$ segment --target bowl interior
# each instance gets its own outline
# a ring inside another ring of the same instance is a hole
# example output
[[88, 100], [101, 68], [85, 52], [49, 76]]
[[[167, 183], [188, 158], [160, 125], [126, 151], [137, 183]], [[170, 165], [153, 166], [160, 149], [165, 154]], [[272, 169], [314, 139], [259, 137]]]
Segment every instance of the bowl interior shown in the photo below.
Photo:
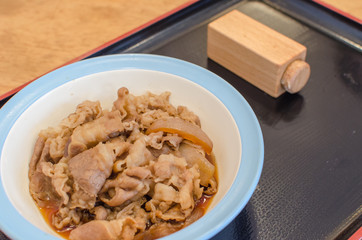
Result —
[[229, 111], [220, 100], [204, 88], [197, 84], [184, 78], [171, 74], [152, 70], [130, 69], [107, 71], [84, 76], [68, 82], [50, 91], [31, 104], [20, 116], [14, 124], [5, 140], [1, 156], [1, 174], [3, 187], [11, 203], [22, 216], [37, 227], [44, 231], [57, 236], [45, 222], [29, 193], [28, 165], [38, 133], [42, 129], [59, 124], [60, 120], [72, 113], [78, 104], [85, 100], [100, 100], [103, 109], [111, 109], [112, 103], [117, 97], [117, 89], [124, 86], [128, 88], [132, 94], [139, 95], [148, 91], [159, 93], [170, 90], [171, 94], [170, 102], [176, 106], [181, 105], [186, 106], [200, 117], [203, 130], [207, 133], [214, 143], [214, 152], [217, 164], [219, 184], [219, 189], [207, 211], [210, 212], [223, 198], [230, 188], [238, 172], [241, 160], [241, 141], [238, 127]]

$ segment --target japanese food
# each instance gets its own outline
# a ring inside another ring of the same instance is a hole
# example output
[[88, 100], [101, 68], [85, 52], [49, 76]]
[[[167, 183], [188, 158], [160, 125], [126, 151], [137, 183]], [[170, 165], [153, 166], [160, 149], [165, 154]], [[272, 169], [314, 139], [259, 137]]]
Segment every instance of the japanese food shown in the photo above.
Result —
[[169, 101], [171, 92], [164, 92], [158, 95], [148, 92], [142, 95], [136, 96], [130, 93], [126, 87], [118, 89], [118, 98], [114, 101], [112, 109], [104, 110], [98, 101], [85, 101], [79, 104], [74, 112], [64, 119], [55, 127], [49, 127], [39, 133], [29, 165], [30, 194], [52, 228], [64, 237], [72, 240], [93, 239], [156, 239], [170, 234], [187, 226], [201, 217], [205, 210], [205, 204], [217, 191], [216, 167], [212, 157], [213, 143], [202, 129], [199, 117], [185, 106], [173, 106]]

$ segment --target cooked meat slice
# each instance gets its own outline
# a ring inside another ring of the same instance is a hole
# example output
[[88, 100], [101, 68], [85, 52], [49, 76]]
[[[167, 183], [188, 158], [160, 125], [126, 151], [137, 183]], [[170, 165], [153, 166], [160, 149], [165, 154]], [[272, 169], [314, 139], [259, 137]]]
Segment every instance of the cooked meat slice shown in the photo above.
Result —
[[92, 147], [100, 142], [105, 141], [120, 134], [124, 129], [121, 116], [119, 111], [114, 111], [108, 113], [101, 117], [91, 122], [86, 123], [75, 128], [69, 140], [69, 144], [66, 150], [65, 156], [69, 155], [70, 157], [74, 156], [90, 147]]
[[177, 110], [179, 117], [185, 120], [195, 124], [201, 127], [201, 125], [199, 117], [187, 108], [188, 107], [183, 106], [179, 106], [178, 105]]
[[101, 116], [102, 112], [102, 109], [99, 101], [94, 101], [96, 102], [86, 100], [78, 105], [75, 112], [71, 114], [66, 118], [61, 121], [60, 126], [68, 128], [73, 129], [82, 124], [92, 121], [97, 118]]
[[[138, 191], [136, 190], [126, 190], [122, 188], [118, 187], [119, 188], [111, 189], [112, 190], [106, 189], [108, 190], [107, 192], [110, 196], [109, 198], [104, 195], [101, 195], [100, 198], [103, 202], [112, 207], [119, 206], [127, 201], [132, 199], [136, 197], [138, 193]], [[112, 196], [110, 192], [111, 190], [115, 191], [114, 195]]]
[[165, 222], [161, 222], [151, 226], [149, 229], [143, 232], [136, 235], [134, 239], [135, 240], [151, 240], [161, 238], [171, 234], [181, 229], [182, 229], [183, 226], [180, 224], [173, 224]]
[[102, 206], [98, 206], [94, 208], [93, 207], [92, 211], [95, 216], [95, 219], [98, 220], [106, 220], [108, 215], [108, 212], [106, 208]]
[[143, 166], [149, 163], [153, 158], [152, 154], [150, 152], [146, 147], [145, 139], [141, 138], [140, 138], [130, 147], [129, 151], [129, 155], [125, 158], [127, 167]]
[[81, 223], [82, 214], [80, 210], [78, 209], [71, 209], [67, 207], [62, 207], [53, 216], [52, 221], [53, 225], [56, 229], [63, 230], [66, 228], [71, 228]]
[[95, 206], [96, 200], [97, 200], [96, 195], [90, 195], [90, 194], [86, 192], [76, 184], [74, 184], [73, 187], [74, 193], [71, 194], [71, 196], [69, 204], [67, 206], [71, 207], [69, 208], [74, 208], [87, 209], [92, 208]]
[[127, 88], [122, 88], [118, 90], [118, 99], [114, 102], [113, 106], [113, 110], [118, 110], [121, 112], [122, 116], [126, 116], [127, 119], [135, 120], [139, 122], [142, 126], [146, 128], [156, 119], [171, 116], [176, 116], [177, 112], [176, 108], [169, 103], [170, 92], [165, 92], [158, 95], [148, 92], [145, 94], [139, 96], [135, 96], [129, 93]]
[[193, 177], [190, 172], [185, 172], [186, 178], [186, 180], [182, 186], [177, 191], [174, 187], [162, 183], [158, 183], [155, 185], [153, 199], [162, 201], [167, 202], [171, 202], [178, 203], [181, 205], [181, 209], [184, 210], [195, 207], [194, 206], [193, 195]]
[[[177, 157], [171, 154], [166, 154], [168, 155], [160, 155], [160, 156], [157, 161], [153, 164], [153, 168], [155, 180], [155, 182], [161, 182], [171, 178], [173, 176], [178, 178], [180, 174], [186, 171], [186, 168], [187, 164], [185, 160], [185, 159]], [[177, 188], [182, 186], [182, 182], [178, 183], [180, 184], [176, 184]]]
[[157, 159], [158, 157], [162, 155], [166, 155], [172, 153], [178, 154], [174, 152], [169, 145], [165, 144], [164, 144], [161, 149], [148, 148], [151, 153], [153, 156], [153, 157]]
[[128, 154], [125, 159], [120, 159], [115, 162], [113, 167], [113, 171], [116, 173], [123, 171], [126, 168], [130, 168], [139, 166], [143, 166], [147, 164], [152, 160], [154, 159], [154, 158], [150, 151], [146, 148], [146, 144], [144, 139], [143, 138], [143, 134], [135, 143], [130, 146]]
[[60, 196], [56, 193], [51, 183], [51, 179], [43, 174], [42, 172], [35, 172], [32, 176], [30, 180], [30, 192], [34, 200], [38, 203], [39, 207], [57, 207], [61, 204], [62, 200]]
[[69, 170], [74, 179], [75, 184], [76, 184], [87, 193], [91, 196], [95, 196], [99, 191], [102, 187], [106, 179], [110, 176], [112, 169], [113, 163], [117, 155], [120, 155], [129, 148], [129, 143], [125, 142], [110, 142], [105, 144], [100, 143], [95, 147], [85, 151], [75, 156], [69, 160]]
[[147, 230], [136, 235], [134, 239], [135, 240], [151, 240], [160, 238], [171, 234], [189, 225], [197, 220], [202, 217], [204, 213], [202, 209], [200, 208], [196, 208], [188, 218], [183, 222], [177, 224], [173, 224], [165, 222], [159, 222], [153, 225]]
[[147, 145], [155, 149], [161, 149], [163, 145], [163, 141], [162, 140], [163, 136], [163, 132], [161, 131], [153, 133], [152, 133], [147, 136], [145, 136], [146, 145]]
[[[51, 182], [53, 186], [53, 187], [57, 193], [62, 199], [62, 204], [66, 204], [69, 202], [69, 198], [68, 193], [71, 189], [71, 186], [66, 183], [69, 181], [68, 167], [67, 160], [66, 158], [62, 158], [57, 164], [52, 164], [48, 162], [47, 164], [43, 164], [42, 168], [43, 174], [44, 172], [47, 176], [51, 178]], [[48, 165], [49, 168], [47, 172], [44, 171], [47, 169], [43, 169]]]
[[182, 211], [183, 210], [185, 210], [191, 208], [193, 209], [195, 203], [193, 199], [193, 191], [194, 185], [193, 183], [195, 176], [191, 171], [187, 171], [184, 175], [185, 181], [184, 185], [179, 190], [179, 198], [178, 202], [180, 203]]
[[143, 113], [144, 113], [155, 110], [160, 110], [159, 113], [167, 113], [167, 115], [176, 116], [177, 112], [176, 108], [172, 105], [170, 104], [169, 100], [171, 93], [169, 92], [164, 92], [158, 95], [154, 94], [150, 92], [146, 92], [148, 93], [138, 96], [135, 96], [131, 94], [129, 94], [129, 98], [127, 104], [127, 108], [129, 112], [137, 113], [138, 118], [138, 114]]
[[163, 111], [160, 109], [156, 109], [154, 110], [149, 110], [140, 115], [140, 120], [139, 120], [141, 124], [144, 128], [148, 128], [155, 120], [160, 119], [166, 118], [170, 117], [170, 113]]
[[178, 202], [179, 194], [177, 190], [176, 190], [171, 186], [161, 183], [158, 183], [155, 185], [153, 199], [168, 202]]
[[122, 119], [126, 117], [127, 116], [127, 112], [125, 108], [126, 107], [126, 103], [127, 97], [129, 93], [128, 89], [124, 87], [123, 87], [119, 89], [117, 93], [118, 97], [116, 101], [113, 104], [113, 110], [117, 110], [120, 111], [120, 112]]
[[52, 165], [49, 161], [50, 159], [49, 148], [49, 142], [45, 141], [43, 137], [39, 137], [36, 144], [34, 153], [30, 162], [29, 167], [29, 190], [33, 198], [38, 204], [41, 207], [57, 207], [62, 203], [62, 199], [59, 195], [54, 188], [52, 184], [51, 178], [45, 175], [43, 171], [43, 167], [46, 162]]
[[182, 210], [181, 208], [180, 210], [180, 205], [176, 204], [178, 205], [176, 205], [169, 209], [160, 216], [159, 217], [163, 220], [168, 221], [172, 221], [172, 220], [180, 222], [183, 222], [185, 220], [185, 216]]
[[147, 200], [143, 197], [136, 201], [134, 201], [129, 204], [125, 207], [119, 212], [118, 213], [116, 217], [118, 219], [122, 218], [131, 217], [135, 220], [137, 228], [138, 229], [142, 231], [144, 231], [145, 230], [149, 219], [149, 215], [148, 214], [142, 206]]
[[147, 168], [149, 167], [130, 167], [125, 170], [125, 174], [128, 176], [134, 177], [139, 179], [142, 180], [147, 178], [151, 175], [151, 171]]
[[204, 193], [208, 195], [212, 195], [216, 194], [217, 190], [217, 182], [215, 178], [214, 177], [210, 179], [209, 185], [204, 191]]
[[148, 104], [146, 105], [148, 109], [159, 109], [170, 114], [171, 115], [176, 115], [177, 111], [175, 107], [169, 102], [169, 99], [171, 95], [171, 93], [167, 91], [164, 92], [158, 95], [148, 92], [144, 95], [143, 95], [139, 97], [144, 98], [144, 101]]
[[[160, 209], [163, 203], [168, 203], [170, 202], [176, 204], [176, 208], [171, 211], [167, 208], [159, 212], [150, 205], [148, 207], [152, 214], [164, 220], [168, 220], [172, 217], [179, 219], [188, 217], [191, 213], [195, 205], [194, 198], [197, 199], [201, 197], [202, 193], [202, 188], [200, 188], [200, 176], [197, 165], [187, 168], [186, 159], [177, 157], [171, 154], [167, 155], [161, 155], [153, 165], [154, 180], [156, 183], [152, 197], [153, 199], [161, 202], [156, 209]], [[178, 208], [180, 210], [179, 214], [175, 213]]]
[[88, 239], [97, 240], [118, 240], [120, 239], [125, 240], [129, 240], [133, 239], [135, 234], [137, 231], [136, 223], [134, 219], [127, 217], [127, 218], [112, 220], [113, 221], [99, 220], [94, 220], [82, 225], [71, 231], [69, 239], [72, 240], [90, 240]]
[[34, 150], [29, 165], [29, 170], [28, 174], [29, 178], [33, 175], [36, 170], [36, 167], [41, 157], [43, 150], [45, 144], [46, 138], [42, 136], [39, 136], [35, 144]]
[[172, 147], [176, 149], [178, 148], [180, 144], [183, 140], [184, 139], [176, 134], [168, 134], [165, 136], [164, 137], [164, 133], [161, 131], [158, 132], [152, 133], [146, 136], [145, 135], [146, 145], [147, 145], [155, 149], [156, 149], [160, 150], [165, 144], [163, 143], [167, 143]]
[[144, 196], [148, 192], [150, 188], [149, 186], [150, 182], [145, 179], [152, 173], [147, 169], [141, 169], [141, 167], [133, 167], [133, 168], [117, 175], [116, 179], [107, 180], [102, 189], [100, 199], [108, 205], [111, 206], [119, 206], [129, 200], [135, 201]]
[[184, 139], [177, 134], [167, 134], [167, 135], [163, 137], [163, 142], [168, 142], [173, 148], [178, 149], [179, 146]]
[[58, 128], [57, 131], [57, 135], [47, 140], [50, 141], [50, 155], [54, 163], [56, 163], [62, 158], [64, 154], [65, 148], [68, 142], [72, 132], [71, 129], [67, 128]]

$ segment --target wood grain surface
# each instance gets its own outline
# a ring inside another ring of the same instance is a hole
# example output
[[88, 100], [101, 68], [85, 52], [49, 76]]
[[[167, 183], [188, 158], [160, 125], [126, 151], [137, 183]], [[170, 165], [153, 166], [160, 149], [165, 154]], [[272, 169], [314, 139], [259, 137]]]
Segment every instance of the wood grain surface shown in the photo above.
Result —
[[[291, 90], [292, 83], [291, 79], [295, 79], [300, 71], [289, 71], [289, 65], [297, 60], [305, 60], [307, 51], [306, 47], [274, 30], [246, 15], [236, 10], [234, 10], [212, 22], [208, 25], [207, 54], [212, 59], [265, 92], [274, 97], [278, 97], [287, 90], [281, 85], [282, 76], [291, 86], [287, 89]], [[307, 78], [302, 78], [301, 86], [302, 88], [309, 78], [309, 73]], [[300, 91], [299, 86], [295, 86], [296, 91]]]
[[184, 0], [64, 0], [34, 0], [30, 1], [24, 0], [0, 0], [0, 97], [12, 90], [52, 70], [93, 49], [154, 20], [171, 12], [186, 6], [196, 1]]
[[362, 1], [360, 0], [315, 0], [315, 2], [317, 2], [331, 9], [332, 10], [337, 12], [361, 24], [362, 24]]

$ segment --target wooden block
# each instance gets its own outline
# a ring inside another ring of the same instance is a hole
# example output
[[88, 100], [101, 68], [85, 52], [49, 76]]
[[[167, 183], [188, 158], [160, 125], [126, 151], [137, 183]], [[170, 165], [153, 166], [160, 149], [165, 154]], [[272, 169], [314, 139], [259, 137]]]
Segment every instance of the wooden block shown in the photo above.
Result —
[[293, 93], [300, 91], [308, 81], [310, 74], [310, 66], [304, 61], [306, 57], [306, 47], [251, 18], [236, 10], [234, 10], [229, 13], [212, 22], [208, 26], [207, 53], [210, 58], [262, 90], [276, 98], [286, 91]]

